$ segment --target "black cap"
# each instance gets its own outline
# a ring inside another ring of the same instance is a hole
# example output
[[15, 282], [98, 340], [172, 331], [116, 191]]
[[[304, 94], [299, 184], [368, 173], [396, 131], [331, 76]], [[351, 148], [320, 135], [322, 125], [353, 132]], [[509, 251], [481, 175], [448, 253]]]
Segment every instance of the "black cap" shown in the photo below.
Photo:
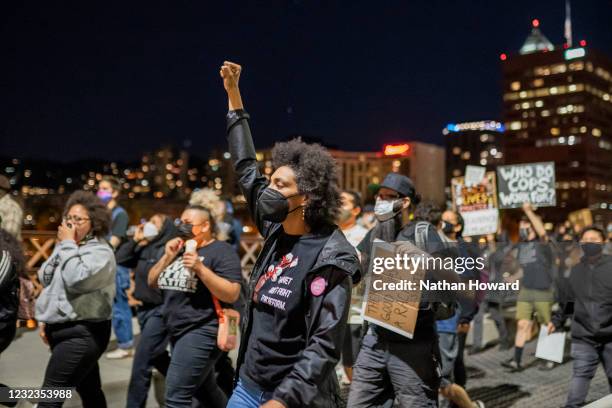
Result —
[[388, 173], [380, 186], [381, 188], [383, 187], [388, 188], [397, 192], [402, 196], [406, 197], [410, 197], [417, 205], [420, 200], [420, 196], [416, 193], [414, 185], [411, 179], [404, 175], [397, 173]]

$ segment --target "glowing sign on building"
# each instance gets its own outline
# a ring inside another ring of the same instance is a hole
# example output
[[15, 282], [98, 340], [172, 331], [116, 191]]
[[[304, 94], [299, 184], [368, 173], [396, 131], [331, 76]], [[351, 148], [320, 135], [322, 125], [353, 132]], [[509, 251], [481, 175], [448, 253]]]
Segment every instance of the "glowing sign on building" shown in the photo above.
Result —
[[384, 145], [384, 155], [387, 156], [405, 156], [409, 155], [410, 151], [410, 146], [407, 142], [402, 144], [388, 144]]
[[474, 122], [468, 122], [453, 124], [448, 124], [443, 130], [443, 134], [466, 131], [491, 131], [504, 132], [505, 128], [500, 122], [492, 121], [478, 121]]
[[572, 49], [567, 49], [564, 53], [565, 59], [568, 60], [584, 57], [586, 53], [584, 48], [576, 48]]

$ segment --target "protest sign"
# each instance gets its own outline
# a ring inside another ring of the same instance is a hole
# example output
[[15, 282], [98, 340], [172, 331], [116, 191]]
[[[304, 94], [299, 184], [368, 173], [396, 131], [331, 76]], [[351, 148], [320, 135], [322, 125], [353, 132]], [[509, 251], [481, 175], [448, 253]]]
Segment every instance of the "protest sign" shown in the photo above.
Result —
[[467, 165], [465, 172], [465, 185], [469, 187], [475, 185], [480, 184], [484, 178], [486, 170], [486, 168], [479, 166]]
[[[387, 243], [379, 240], [375, 240], [372, 249], [365, 296], [362, 314], [363, 319], [409, 338], [413, 338], [418, 314], [421, 295], [419, 282], [424, 278], [425, 272], [421, 267], [414, 270], [400, 269], [393, 267], [384, 269], [382, 273], [373, 271], [373, 265], [376, 259], [394, 259], [399, 252], [405, 253], [408, 249], [415, 256], [427, 255], [415, 246], [408, 242]], [[397, 290], [397, 285], [413, 286], [404, 290]]]
[[456, 177], [451, 180], [451, 189], [453, 208], [460, 213], [464, 220], [464, 229], [461, 235], [466, 236], [482, 235], [496, 232], [498, 227], [498, 215], [495, 172], [486, 172], [477, 184], [467, 185], [464, 177]]
[[580, 230], [587, 226], [593, 225], [593, 218], [590, 209], [586, 208], [569, 213], [568, 219], [572, 224], [580, 229]]
[[537, 207], [556, 206], [555, 179], [555, 169], [554, 162], [542, 162], [540, 163], [531, 163], [501, 166], [498, 166], [497, 171], [499, 202], [499, 208], [520, 208], [526, 201]]

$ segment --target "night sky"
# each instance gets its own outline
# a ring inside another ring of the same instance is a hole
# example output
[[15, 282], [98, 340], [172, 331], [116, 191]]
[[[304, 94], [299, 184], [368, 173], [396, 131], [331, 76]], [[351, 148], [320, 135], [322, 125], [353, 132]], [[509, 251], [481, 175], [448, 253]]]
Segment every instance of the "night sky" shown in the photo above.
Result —
[[[519, 0], [507, 1], [265, 1], [254, 2], [220, 1], [131, 2], [81, 1], [10, 2], [14, 8], [1, 5], [0, 156], [59, 159], [67, 161], [77, 159], [136, 160], [142, 152], [167, 144], [187, 146], [194, 155], [204, 156], [214, 146], [224, 147], [224, 115], [228, 107], [217, 69], [225, 58], [244, 65], [241, 87], [246, 109], [251, 113], [255, 145], [263, 147], [292, 134], [305, 134], [346, 150], [380, 149], [383, 143], [407, 139], [442, 143], [441, 128], [450, 122], [500, 118], [501, 103], [499, 54], [518, 51], [529, 32], [531, 19], [540, 18], [542, 32], [556, 45], [563, 42], [564, 1]], [[588, 45], [612, 55], [612, 1], [574, 0], [572, 6], [574, 40], [587, 39]]]

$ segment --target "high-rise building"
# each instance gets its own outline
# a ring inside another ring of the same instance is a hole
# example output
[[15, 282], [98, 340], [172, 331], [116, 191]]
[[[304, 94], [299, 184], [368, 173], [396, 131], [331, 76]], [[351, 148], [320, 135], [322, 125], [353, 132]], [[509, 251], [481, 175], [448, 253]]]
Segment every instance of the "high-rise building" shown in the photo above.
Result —
[[504, 135], [506, 164], [550, 161], [556, 162], [557, 208], [542, 208], [545, 217], [551, 221], [559, 221], [565, 218], [568, 212], [584, 208], [591, 208], [596, 222], [605, 224], [612, 221], [612, 82], [612, 62], [608, 57], [587, 46], [584, 40], [580, 41], [578, 47], [570, 47], [571, 39], [565, 44], [555, 46], [540, 32], [538, 20], [534, 20], [532, 30], [519, 52], [515, 54], [501, 54], [503, 77], [503, 118], [506, 131]]
[[491, 120], [448, 124], [442, 131], [445, 137], [446, 157], [446, 187], [450, 186], [450, 180], [455, 177], [464, 175], [466, 165], [484, 166], [488, 170], [495, 170], [496, 166], [503, 163], [504, 156], [503, 147], [503, 138], [504, 126], [499, 122]]

